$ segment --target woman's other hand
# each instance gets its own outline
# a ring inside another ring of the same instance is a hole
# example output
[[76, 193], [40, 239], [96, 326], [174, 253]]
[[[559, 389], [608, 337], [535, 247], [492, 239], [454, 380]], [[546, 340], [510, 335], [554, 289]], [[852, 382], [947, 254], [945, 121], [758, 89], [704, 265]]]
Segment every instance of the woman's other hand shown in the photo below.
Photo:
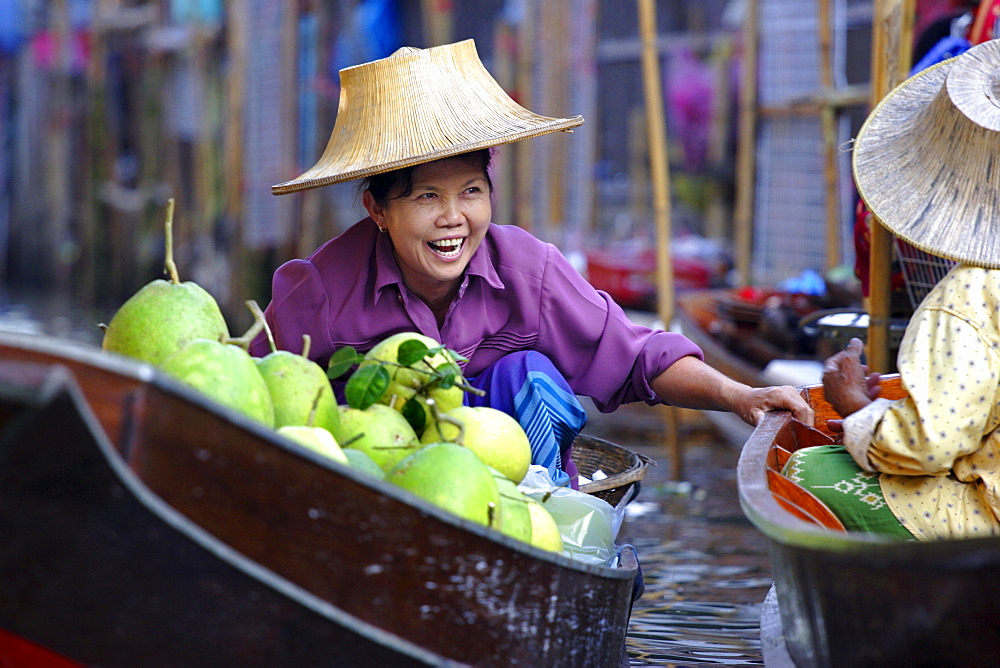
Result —
[[[852, 338], [847, 348], [825, 360], [822, 378], [825, 398], [839, 415], [845, 417], [865, 407], [878, 396], [880, 373], [870, 373], [869, 368], [860, 361], [864, 349], [862, 341], [857, 338]], [[840, 427], [839, 422], [834, 425], [827, 424], [832, 428]]]

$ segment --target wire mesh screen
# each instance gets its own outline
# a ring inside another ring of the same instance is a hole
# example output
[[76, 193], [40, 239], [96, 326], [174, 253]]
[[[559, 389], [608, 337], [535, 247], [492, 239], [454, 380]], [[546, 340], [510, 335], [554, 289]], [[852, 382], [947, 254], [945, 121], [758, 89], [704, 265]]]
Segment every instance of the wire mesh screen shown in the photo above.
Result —
[[[849, 153], [837, 153], [838, 186], [835, 196], [839, 220], [838, 248], [829, 249], [827, 239], [827, 195], [824, 168], [823, 131], [820, 113], [797, 113], [788, 110], [794, 103], [820, 96], [823, 90], [819, 41], [819, 3], [803, 3], [796, 0], [760, 0], [758, 100], [761, 108], [756, 139], [756, 160], [751, 278], [756, 284], [770, 284], [798, 275], [804, 269], [826, 272], [829, 252], [840, 258], [851, 243], [852, 182], [850, 176]], [[831, 2], [832, 48], [831, 59], [835, 86], [844, 85], [843, 69], [847, 27], [843, 0]], [[850, 120], [842, 117], [836, 125], [836, 146], [850, 139]]]
[[289, 125], [288, 106], [274, 86], [282, 79], [283, 57], [281, 27], [288, 9], [284, 4], [263, 0], [252, 0], [244, 9], [248, 19], [246, 42], [253, 47], [248, 49], [248, 57], [243, 114], [244, 132], [242, 138], [245, 192], [243, 204], [244, 218], [244, 238], [248, 247], [257, 249], [273, 246], [285, 242], [289, 233], [288, 200], [271, 195], [270, 186], [293, 177], [287, 169], [291, 161], [287, 156], [289, 148], [282, 130]]
[[957, 262], [924, 252], [896, 238], [896, 251], [907, 294], [912, 308], [916, 309], [930, 291]]

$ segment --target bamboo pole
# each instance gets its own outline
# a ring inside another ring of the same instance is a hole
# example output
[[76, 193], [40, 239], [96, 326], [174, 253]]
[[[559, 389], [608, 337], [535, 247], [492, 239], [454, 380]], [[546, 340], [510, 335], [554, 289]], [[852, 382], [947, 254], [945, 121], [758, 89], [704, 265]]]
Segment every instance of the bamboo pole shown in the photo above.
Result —
[[[875, 106], [884, 96], [905, 79], [908, 74], [912, 57], [912, 30], [914, 15], [914, 0], [875, 0], [873, 23], [871, 108]], [[885, 372], [891, 369], [889, 330], [891, 291], [892, 234], [880, 222], [871, 226], [871, 247], [869, 261], [869, 297], [868, 301], [869, 323], [867, 347], [867, 362], [872, 371]]]
[[[529, 108], [538, 108], [533, 103], [533, 76], [535, 41], [535, 24], [538, 0], [524, 0], [523, 15], [518, 27], [517, 52], [517, 89], [520, 103]], [[516, 207], [515, 224], [529, 231], [534, 230], [534, 204], [535, 190], [533, 176], [534, 167], [533, 142], [521, 142], [513, 143], [513, 156], [516, 162]]]
[[736, 162], [736, 198], [734, 216], [734, 228], [737, 276], [740, 285], [750, 284], [750, 262], [752, 247], [753, 214], [755, 195], [755, 167], [757, 112], [758, 52], [759, 33], [757, 0], [745, 0], [745, 16], [743, 30], [743, 62], [739, 106], [739, 131]]
[[[542, 7], [542, 35], [548, 35], [549, 53], [551, 57], [542, 63], [545, 87], [549, 93], [548, 101], [554, 114], [559, 115], [566, 112], [568, 94], [567, 87], [569, 64], [567, 60], [569, 30], [567, 18], [568, 7], [565, 3], [543, 2]], [[547, 199], [545, 203], [547, 232], [561, 243], [565, 241], [566, 154], [565, 141], [553, 142], [554, 136], [542, 138], [549, 146], [547, 157]]]
[[422, 0], [422, 5], [425, 35], [429, 46], [438, 46], [452, 42], [453, 22], [452, 16], [453, 10], [453, 3], [449, 0]]
[[[656, 227], [657, 246], [656, 251], [656, 278], [658, 313], [664, 327], [668, 328], [673, 320], [674, 302], [673, 268], [670, 247], [672, 236], [670, 210], [670, 188], [666, 132], [664, 118], [663, 91], [656, 37], [656, 15], [653, 0], [639, 0], [639, 20], [642, 45], [642, 65], [646, 111], [649, 153], [653, 195], [653, 208]], [[663, 405], [666, 434], [666, 445], [671, 461], [673, 478], [678, 481], [682, 476], [683, 452], [678, 436], [678, 411], [674, 406]]]
[[252, 294], [251, 286], [253, 282], [249, 277], [251, 262], [245, 245], [242, 221], [243, 213], [243, 163], [245, 84], [248, 73], [248, 52], [247, 41], [249, 8], [245, 0], [227, 0], [226, 10], [227, 18], [225, 26], [226, 51], [229, 61], [226, 77], [226, 121], [224, 128], [224, 215], [225, 225], [232, 235], [234, 243], [229, 269], [232, 288], [231, 294], [243, 295]]
[[640, 0], [640, 25], [643, 45], [642, 62], [649, 153], [653, 198], [653, 210], [656, 227], [657, 251], [656, 255], [657, 265], [656, 279], [658, 298], [658, 313], [665, 326], [669, 326], [673, 319], [673, 270], [670, 252], [671, 237], [670, 184], [667, 151], [667, 138], [665, 130], [662, 81], [656, 42], [656, 26], [655, 9], [652, 0]]
[[[494, 30], [494, 45], [495, 77], [498, 82], [508, 93], [516, 95], [515, 53], [514, 48], [516, 38], [513, 26], [506, 21], [499, 21]], [[495, 172], [497, 199], [497, 209], [494, 214], [494, 222], [501, 224], [510, 224], [514, 221], [513, 208], [516, 200], [514, 191], [515, 165], [513, 147], [509, 145], [499, 152], [500, 162]]]
[[[728, 102], [731, 94], [729, 70], [728, 66], [732, 53], [732, 39], [724, 34], [713, 48], [712, 60], [713, 66], [713, 99], [719, 102], [713, 105], [711, 128], [708, 149], [708, 164], [711, 170], [723, 171], [729, 160], [729, 130], [732, 119], [731, 108]], [[711, 239], [715, 238], [722, 239], [730, 235], [727, 224], [732, 218], [732, 212], [728, 208], [723, 192], [722, 182], [714, 177], [710, 182], [710, 198], [705, 218], [705, 236]]]
[[[298, 63], [298, 22], [299, 4], [293, 0], [284, 0], [281, 16], [281, 81], [280, 88], [282, 97], [280, 125], [280, 144], [283, 148], [282, 163], [284, 167], [293, 169], [296, 164], [298, 130], [297, 126], [299, 97], [298, 92], [297, 67]], [[279, 240], [281, 257], [287, 258], [300, 256], [299, 240], [301, 233], [301, 198], [279, 198], [278, 212], [281, 217], [287, 221], [286, 236]]]
[[[837, 138], [836, 134], [837, 116], [837, 107], [826, 103], [821, 110], [821, 122], [824, 156], [825, 213], [826, 231], [826, 270], [832, 269], [841, 263], [840, 230], [840, 212], [838, 192], [839, 179], [837, 164]], [[819, 18], [820, 80], [824, 99], [828, 99], [834, 88], [832, 54], [832, 39], [831, 8], [829, 0], [819, 0]]]

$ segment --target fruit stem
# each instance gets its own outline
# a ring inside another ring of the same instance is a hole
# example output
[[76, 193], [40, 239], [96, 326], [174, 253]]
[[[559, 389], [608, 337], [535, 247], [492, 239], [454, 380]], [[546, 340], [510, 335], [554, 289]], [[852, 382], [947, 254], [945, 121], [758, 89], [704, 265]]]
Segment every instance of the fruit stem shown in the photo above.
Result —
[[245, 303], [254, 315], [255, 319], [253, 325], [240, 337], [228, 337], [225, 342], [231, 344], [236, 345], [248, 350], [250, 344], [260, 331], [264, 328], [265, 324], [263, 318], [263, 314], [258, 318], [256, 313], [260, 312], [260, 308], [254, 300], [247, 300]]
[[[308, 334], [303, 334], [303, 346], [301, 356], [308, 359], [309, 354], [311, 347], [311, 336]], [[265, 329], [266, 327], [266, 321], [265, 323]]]
[[458, 435], [454, 441], [456, 444], [464, 446], [465, 427], [464, 422], [439, 410], [434, 399], [429, 397], [425, 401], [430, 408], [437, 422], [443, 422], [451, 424], [458, 428]]
[[271, 331], [266, 321], [264, 313], [255, 300], [247, 300], [246, 304], [251, 311], [254, 317], [254, 324], [257, 328], [253, 336], [262, 329], [264, 330], [270, 346], [271, 352], [277, 352], [276, 344]]
[[174, 198], [169, 198], [167, 202], [167, 210], [165, 226], [165, 260], [164, 264], [165, 272], [168, 273], [173, 284], [179, 284], [180, 281], [177, 269], [173, 256], [173, 247], [172, 228], [175, 202]]
[[478, 396], [486, 396], [486, 391], [479, 388], [476, 388], [464, 382], [456, 382], [455, 386], [461, 389], [466, 392], [474, 394]]

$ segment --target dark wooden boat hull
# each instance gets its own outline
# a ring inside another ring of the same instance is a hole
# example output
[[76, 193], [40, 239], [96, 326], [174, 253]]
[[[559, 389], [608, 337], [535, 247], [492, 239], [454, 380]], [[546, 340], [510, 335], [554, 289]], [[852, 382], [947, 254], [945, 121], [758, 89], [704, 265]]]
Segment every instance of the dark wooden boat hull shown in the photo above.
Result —
[[[548, 553], [450, 515], [401, 490], [316, 456], [235, 412], [216, 405], [144, 364], [57, 341], [0, 334], [0, 385], [9, 389], [0, 409], [0, 462], [14, 461], [1, 475], [10, 481], [28, 480], [20, 469], [35, 467], [37, 480], [7, 489], [0, 528], [0, 557], [5, 585], [0, 596], [0, 627], [76, 660], [110, 665], [135, 663], [135, 656], [164, 656], [163, 664], [204, 663], [242, 665], [301, 665], [318, 656], [331, 663], [466, 663], [480, 665], [618, 665], [622, 658], [637, 564], [633, 554], [623, 551], [618, 568], [593, 566]], [[43, 377], [36, 386], [65, 385], [72, 388], [28, 428], [24, 420], [4, 417], [42, 411], [26, 406], [15, 375]], [[61, 627], [83, 626], [74, 634], [45, 631], [50, 607], [58, 605]], [[81, 591], [71, 606], [61, 602], [59, 588], [72, 586]], [[75, 406], [76, 422], [47, 433], [58, 413], [69, 420]], [[24, 615], [26, 600], [31, 598], [33, 615]], [[63, 581], [45, 577], [61, 570]]]
[[[127, 470], [91, 423], [73, 379], [59, 367], [14, 368], [0, 366], [6, 380], [3, 404], [7, 412], [0, 449], [0, 580], [0, 628], [82, 664], [134, 666], [259, 665], [320, 665], [335, 660], [338, 665], [431, 665], [445, 660], [363, 623], [240, 555], [164, 504]], [[9, 396], [21, 392], [24, 402]]]
[[[788, 451], [832, 441], [825, 420], [836, 416], [822, 397], [822, 387], [803, 388], [803, 394], [817, 410], [817, 430], [792, 420], [786, 411], [767, 415], [744, 446], [738, 466], [739, 495], [744, 514], [768, 539], [784, 643], [793, 662], [799, 666], [905, 666], [993, 665], [1000, 652], [1000, 538], [940, 541], [931, 543], [901, 542], [873, 535], [839, 530], [823, 505], [814, 506], [815, 499], [777, 473]], [[883, 395], [890, 399], [902, 395], [897, 376], [885, 379]]]

